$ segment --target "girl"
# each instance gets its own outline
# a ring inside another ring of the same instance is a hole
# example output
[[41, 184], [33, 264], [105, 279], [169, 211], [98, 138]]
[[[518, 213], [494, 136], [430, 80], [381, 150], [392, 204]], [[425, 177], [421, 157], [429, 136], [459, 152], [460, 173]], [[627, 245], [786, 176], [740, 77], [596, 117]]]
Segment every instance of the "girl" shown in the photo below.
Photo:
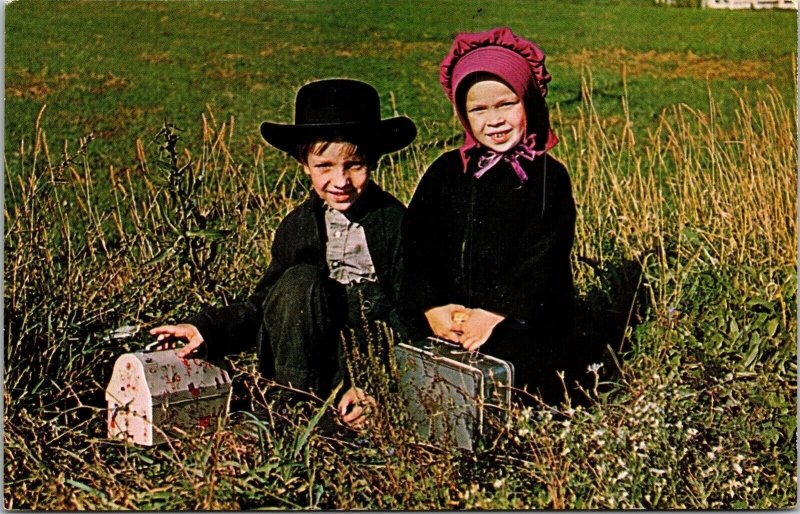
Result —
[[537, 392], [550, 404], [563, 396], [557, 372], [566, 368], [566, 358], [572, 338], [572, 306], [574, 293], [570, 257], [574, 236], [575, 206], [566, 167], [546, 153], [559, 141], [550, 128], [545, 98], [550, 77], [544, 65], [544, 54], [534, 43], [514, 35], [507, 27], [476, 34], [459, 34], [441, 66], [440, 80], [466, 132], [462, 147], [441, 155], [424, 174], [411, 200], [403, 225], [405, 269], [400, 296], [419, 328], [458, 343], [471, 352], [477, 350], [513, 362], [515, 369], [514, 386]]

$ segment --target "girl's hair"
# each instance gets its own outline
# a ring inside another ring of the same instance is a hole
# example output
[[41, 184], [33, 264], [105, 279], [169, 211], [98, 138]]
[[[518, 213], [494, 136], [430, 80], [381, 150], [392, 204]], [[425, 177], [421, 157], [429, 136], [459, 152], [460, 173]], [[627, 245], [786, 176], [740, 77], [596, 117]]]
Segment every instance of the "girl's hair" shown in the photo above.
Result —
[[458, 85], [454, 96], [456, 109], [462, 114], [464, 121], [468, 120], [466, 113], [466, 99], [467, 93], [472, 86], [479, 82], [487, 80], [495, 80], [504, 84], [517, 94], [524, 103], [526, 115], [526, 135], [536, 134], [536, 149], [543, 149], [547, 141], [549, 126], [549, 114], [544, 99], [535, 87], [529, 88], [527, 95], [521, 95], [506, 81], [500, 76], [484, 71], [479, 71], [465, 76]]
[[296, 154], [301, 164], [308, 165], [308, 155], [311, 153], [318, 155], [324, 153], [329, 146], [333, 143], [341, 143], [345, 152], [350, 155], [357, 155], [364, 158], [370, 171], [377, 167], [378, 156], [363, 145], [338, 137], [321, 137], [312, 141], [297, 145]]

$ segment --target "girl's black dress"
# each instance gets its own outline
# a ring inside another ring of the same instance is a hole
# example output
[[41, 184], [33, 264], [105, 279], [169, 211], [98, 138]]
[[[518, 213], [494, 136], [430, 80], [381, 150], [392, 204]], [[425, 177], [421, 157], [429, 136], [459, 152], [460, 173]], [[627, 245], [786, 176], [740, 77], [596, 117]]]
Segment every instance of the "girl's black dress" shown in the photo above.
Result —
[[564, 397], [556, 371], [569, 368], [572, 339], [574, 290], [570, 258], [574, 237], [576, 211], [567, 170], [559, 161], [546, 154], [531, 161], [520, 160], [529, 178], [523, 184], [509, 165], [502, 161], [478, 179], [473, 178], [471, 169], [465, 174], [459, 151], [444, 153], [430, 166], [417, 187], [405, 216], [402, 237], [405, 268], [401, 283], [401, 302], [421, 333], [431, 333], [423, 314], [429, 308], [453, 303], [495, 312], [506, 316], [479, 351], [512, 361], [515, 367], [515, 387], [527, 386], [529, 391], [539, 391], [548, 403]]

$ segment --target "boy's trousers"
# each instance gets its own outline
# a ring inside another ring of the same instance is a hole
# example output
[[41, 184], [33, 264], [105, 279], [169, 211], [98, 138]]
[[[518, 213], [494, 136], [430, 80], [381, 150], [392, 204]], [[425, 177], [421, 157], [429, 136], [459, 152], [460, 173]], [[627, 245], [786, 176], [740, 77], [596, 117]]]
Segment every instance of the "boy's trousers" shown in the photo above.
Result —
[[313, 265], [301, 264], [288, 269], [272, 287], [263, 302], [263, 318], [257, 341], [261, 372], [274, 378], [276, 382], [306, 391], [312, 391], [324, 399], [341, 380], [349, 385], [346, 360], [348, 356], [342, 341], [343, 336], [348, 339], [348, 344], [356, 343], [363, 352], [368, 341], [367, 332], [376, 320], [387, 319], [391, 306], [377, 283], [365, 282], [345, 286], [328, 277], [327, 270]]

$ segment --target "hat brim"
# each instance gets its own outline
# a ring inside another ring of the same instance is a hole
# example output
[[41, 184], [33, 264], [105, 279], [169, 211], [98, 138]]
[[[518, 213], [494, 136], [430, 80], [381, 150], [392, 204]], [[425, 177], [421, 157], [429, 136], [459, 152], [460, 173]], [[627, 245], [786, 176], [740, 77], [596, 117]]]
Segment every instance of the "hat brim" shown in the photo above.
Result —
[[372, 151], [380, 155], [391, 153], [399, 150], [407, 146], [415, 139], [417, 132], [416, 127], [412, 120], [403, 116], [370, 123], [316, 124], [293, 125], [263, 122], [260, 127], [261, 135], [269, 144], [298, 158], [296, 154], [298, 145], [329, 137], [333, 139], [341, 139], [366, 146]]

